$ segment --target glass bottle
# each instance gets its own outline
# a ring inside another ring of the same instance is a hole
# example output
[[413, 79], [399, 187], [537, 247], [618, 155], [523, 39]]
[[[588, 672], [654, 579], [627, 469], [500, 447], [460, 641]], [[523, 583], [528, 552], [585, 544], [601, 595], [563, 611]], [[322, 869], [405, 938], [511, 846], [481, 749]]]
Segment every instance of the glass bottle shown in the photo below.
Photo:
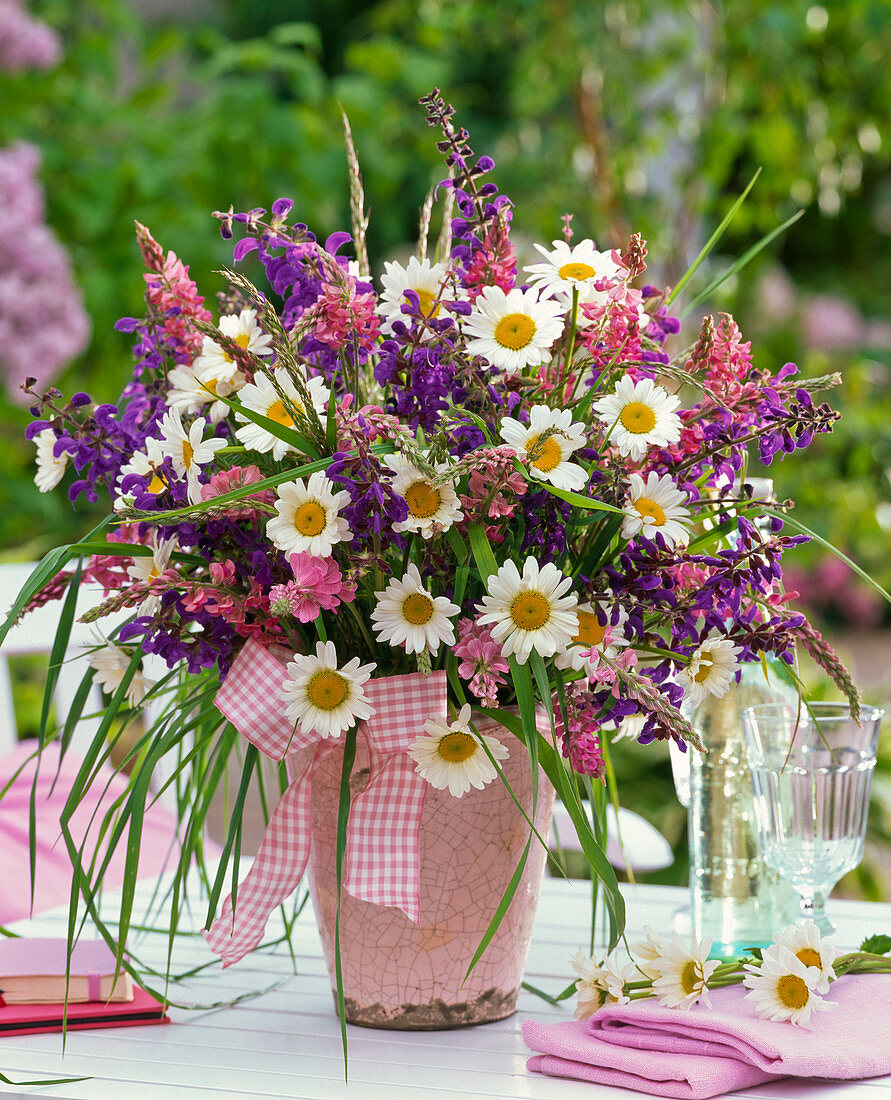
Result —
[[[778, 930], [795, 919], [797, 910], [793, 888], [762, 860], [755, 817], [752, 784], [747, 761], [741, 714], [744, 707], [761, 703], [797, 702], [796, 690], [778, 674], [778, 659], [768, 655], [766, 661], [743, 665], [739, 684], [734, 683], [723, 697], [708, 696], [687, 715], [706, 747], [705, 754], [689, 749], [689, 791], [688, 824], [690, 863], [690, 918], [697, 935], [713, 939], [712, 956], [734, 956], [751, 946], [769, 946]], [[772, 500], [772, 482], [752, 479], [755, 499]]]

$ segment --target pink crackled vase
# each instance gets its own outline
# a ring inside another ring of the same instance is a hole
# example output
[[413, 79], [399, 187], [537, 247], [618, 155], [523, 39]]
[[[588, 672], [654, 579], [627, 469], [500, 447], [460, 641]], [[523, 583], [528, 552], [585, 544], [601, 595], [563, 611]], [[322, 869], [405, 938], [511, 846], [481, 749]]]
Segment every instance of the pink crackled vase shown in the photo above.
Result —
[[[343, 890], [341, 901], [341, 957], [347, 1021], [368, 1027], [427, 1030], [461, 1027], [501, 1019], [514, 1012], [524, 972], [546, 855], [540, 843], [533, 839], [522, 880], [496, 934], [465, 982], [465, 973], [519, 861], [528, 836], [529, 825], [499, 779], [480, 790], [472, 789], [461, 798], [431, 787], [427, 791], [419, 828], [420, 876], [420, 924], [413, 924], [401, 910], [360, 901]], [[310, 891], [333, 986], [336, 900], [335, 840], [341, 757], [332, 752], [320, 764], [313, 780]], [[498, 737], [510, 750], [502, 770], [526, 813], [532, 815], [531, 771], [525, 747], [504, 727], [484, 719], [477, 721], [477, 730]], [[555, 792], [541, 770], [535, 824], [541, 836], [548, 836]], [[353, 798], [364, 789], [368, 776], [367, 759], [360, 742], [351, 785]]]

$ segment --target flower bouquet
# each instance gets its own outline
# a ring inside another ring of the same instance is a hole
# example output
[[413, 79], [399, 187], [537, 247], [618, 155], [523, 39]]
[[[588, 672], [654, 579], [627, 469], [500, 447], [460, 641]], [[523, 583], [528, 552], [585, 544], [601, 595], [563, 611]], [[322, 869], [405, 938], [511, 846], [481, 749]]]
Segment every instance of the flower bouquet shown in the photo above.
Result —
[[[800, 380], [795, 366], [757, 367], [732, 317], [704, 318], [697, 340], [684, 347], [673, 303], [721, 230], [672, 292], [645, 283], [646, 243], [635, 234], [624, 250], [600, 251], [570, 228], [521, 270], [511, 243], [512, 205], [491, 181], [492, 159], [475, 154], [437, 91], [422, 101], [448, 167], [439, 241], [430, 249], [434, 191], [422, 211], [417, 255], [385, 264], [378, 291], [368, 269], [363, 187], [347, 126], [353, 230], [318, 241], [282, 198], [266, 210], [216, 212], [237, 264], [252, 259], [269, 288], [230, 270], [211, 312], [182, 262], [136, 223], [146, 268], [146, 316], [118, 322], [134, 339], [135, 368], [117, 406], [33, 391], [39, 489], [49, 491], [74, 467], [69, 497], [110, 498], [111, 514], [85, 541], [49, 553], [15, 603], [14, 616], [89, 578], [107, 593], [89, 620], [125, 610], [129, 617], [93, 653], [89, 673], [112, 699], [71, 804], [86, 787], [121, 706], [146, 706], [152, 721], [128, 755], [130, 797], [107, 825], [113, 845], [127, 833], [130, 865], [138, 859], [141, 818], [161, 761], [179, 753], [172, 778], [185, 824], [177, 891], [199, 847], [208, 806], [233, 753], [244, 765], [219, 868], [209, 890], [208, 940], [229, 963], [260, 942], [267, 913], [296, 887], [312, 851], [328, 855], [316, 908], [334, 913], [329, 959], [343, 1013], [341, 906], [361, 904], [355, 927], [375, 927], [372, 910], [399, 914], [404, 941], [434, 903], [423, 882], [424, 814], [438, 812], [436, 837], [464, 821], [449, 850], [471, 852], [474, 866], [511, 829], [521, 838], [491, 900], [465, 898], [460, 883], [443, 888], [454, 908], [477, 915], [463, 931], [476, 947], [459, 959], [459, 978], [481, 961], [542, 870], [551, 785], [566, 805], [607, 904], [612, 942], [621, 935], [625, 915], [615, 876], [604, 855], [603, 814], [611, 789], [607, 731], [633, 732], [642, 749], [657, 738], [700, 748], [680, 704], [726, 692], [742, 664], [773, 653], [792, 671], [796, 643], [815, 656], [856, 704], [856, 692], [826, 643], [785, 601], [779, 562], [804, 535], [784, 533], [784, 508], [754, 503], [744, 477], [750, 446], [768, 463], [829, 430], [837, 415], [811, 395], [837, 378]], [[252, 870], [236, 893], [243, 799], [261, 752], [282, 764], [282, 796]], [[80, 889], [90, 903], [101, 881], [102, 867], [81, 868]], [[148, 654], [170, 670], [153, 683], [142, 668]], [[515, 822], [485, 816], [500, 798]], [[125, 890], [121, 929], [129, 920], [133, 892]], [[55, 653], [64, 653], [68, 600]], [[234, 892], [220, 906], [228, 873]]]

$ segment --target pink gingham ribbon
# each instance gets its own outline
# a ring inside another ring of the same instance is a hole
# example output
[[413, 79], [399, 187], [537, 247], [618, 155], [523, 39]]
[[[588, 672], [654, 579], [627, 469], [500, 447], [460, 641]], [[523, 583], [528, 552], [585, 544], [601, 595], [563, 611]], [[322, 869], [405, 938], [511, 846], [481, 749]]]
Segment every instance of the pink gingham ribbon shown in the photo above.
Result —
[[[309, 859], [311, 780], [321, 758], [342, 744], [342, 739], [323, 738], [314, 731], [302, 731], [286, 718], [280, 692], [288, 675], [283, 664], [257, 641], [247, 641], [215, 699], [216, 706], [249, 741], [274, 760], [286, 760], [291, 781], [271, 817], [253, 865], [238, 889], [234, 912], [229, 896], [204, 938], [229, 966], [260, 943], [270, 913], [296, 889]], [[426, 719], [446, 717], [446, 675], [440, 671], [427, 676], [418, 674], [371, 679], [363, 687], [375, 714], [358, 726], [368, 743], [371, 774], [367, 786], [351, 805], [344, 883], [349, 893], [362, 900], [401, 909], [415, 924], [419, 921], [419, 872], [418, 835], [427, 785], [405, 751], [422, 732]]]

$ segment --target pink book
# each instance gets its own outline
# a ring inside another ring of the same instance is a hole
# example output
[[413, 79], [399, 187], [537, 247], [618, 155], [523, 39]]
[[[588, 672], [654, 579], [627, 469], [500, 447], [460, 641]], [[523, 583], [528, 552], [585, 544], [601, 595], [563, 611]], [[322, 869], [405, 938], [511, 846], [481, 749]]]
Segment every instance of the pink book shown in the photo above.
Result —
[[72, 947], [67, 982], [68, 944], [65, 938], [11, 938], [0, 939], [0, 994], [5, 1004], [42, 1004], [66, 1001], [70, 1004], [85, 1002], [127, 1002], [133, 999], [133, 986], [130, 976], [122, 969], [115, 975], [115, 956], [103, 939], [79, 939]]
[[165, 1013], [165, 1006], [143, 990], [134, 987], [132, 1001], [103, 1003], [91, 1002], [68, 1005], [66, 1020], [64, 1003], [46, 1004], [8, 1005], [0, 1008], [0, 1036], [59, 1031], [63, 1031], [63, 1018], [65, 1030], [73, 1030], [169, 1023], [169, 1018]]

